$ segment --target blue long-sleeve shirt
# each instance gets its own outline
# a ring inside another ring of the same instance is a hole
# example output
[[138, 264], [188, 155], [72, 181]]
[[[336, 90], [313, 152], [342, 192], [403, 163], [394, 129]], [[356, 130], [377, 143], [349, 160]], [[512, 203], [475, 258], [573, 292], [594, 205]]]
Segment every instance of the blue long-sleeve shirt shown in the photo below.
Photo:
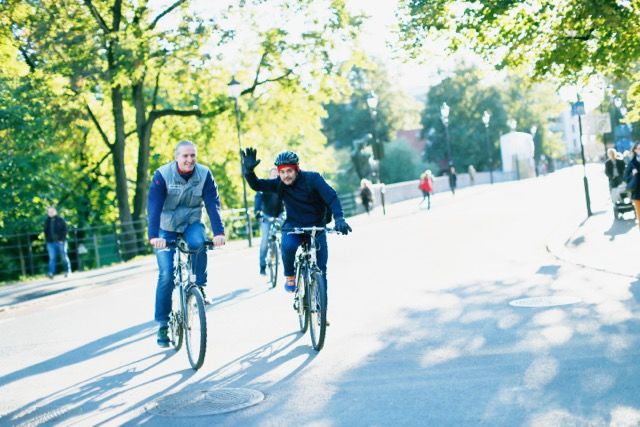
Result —
[[[156, 171], [152, 179], [148, 194], [148, 201], [147, 205], [148, 213], [148, 238], [150, 239], [159, 237], [160, 219], [163, 207], [166, 199], [167, 193], [166, 183], [159, 171]], [[220, 214], [220, 201], [217, 186], [210, 172], [206, 176], [202, 195], [205, 207], [209, 217], [213, 231], [215, 236], [224, 235], [224, 228]], [[181, 177], [188, 181], [194, 173], [192, 172], [185, 174], [181, 174]]]
[[278, 192], [278, 188], [282, 185], [282, 199], [286, 208], [287, 218], [284, 228], [314, 226], [324, 226], [324, 215], [325, 203], [330, 209], [335, 219], [344, 218], [342, 207], [336, 192], [324, 179], [318, 172], [300, 171], [292, 185], [281, 184], [280, 178], [268, 179], [259, 179], [253, 171], [245, 174], [249, 186], [256, 191], [271, 192]]

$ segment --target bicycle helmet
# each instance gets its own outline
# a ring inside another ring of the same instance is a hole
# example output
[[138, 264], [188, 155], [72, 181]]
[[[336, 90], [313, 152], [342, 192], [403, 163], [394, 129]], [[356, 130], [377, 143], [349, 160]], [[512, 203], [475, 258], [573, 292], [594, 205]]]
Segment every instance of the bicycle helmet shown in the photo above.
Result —
[[274, 163], [276, 166], [285, 165], [299, 165], [299, 158], [297, 154], [291, 151], [282, 151], [277, 155]]

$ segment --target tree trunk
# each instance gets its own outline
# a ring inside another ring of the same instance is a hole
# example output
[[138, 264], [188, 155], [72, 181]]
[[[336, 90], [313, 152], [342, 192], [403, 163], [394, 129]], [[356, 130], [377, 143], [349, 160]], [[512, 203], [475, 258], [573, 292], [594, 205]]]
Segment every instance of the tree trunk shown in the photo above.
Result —
[[147, 194], [149, 182], [149, 170], [150, 142], [151, 132], [154, 118], [150, 117], [148, 121], [146, 115], [146, 108], [143, 90], [144, 88], [144, 83], [142, 79], [133, 86], [133, 102], [136, 113], [136, 129], [138, 140], [138, 160], [136, 172], [136, 185], [133, 203], [133, 218], [136, 236], [138, 242], [144, 242], [144, 215], [146, 210]]
[[128, 186], [125, 165], [125, 126], [123, 108], [123, 98], [121, 88], [117, 87], [113, 87], [111, 92], [112, 94], [112, 110], [114, 119], [115, 135], [115, 140], [112, 148], [114, 172], [116, 184], [116, 197], [118, 202], [119, 216], [121, 227], [122, 255], [125, 260], [132, 258], [138, 253], [135, 237], [135, 232], [133, 227], [128, 192]]

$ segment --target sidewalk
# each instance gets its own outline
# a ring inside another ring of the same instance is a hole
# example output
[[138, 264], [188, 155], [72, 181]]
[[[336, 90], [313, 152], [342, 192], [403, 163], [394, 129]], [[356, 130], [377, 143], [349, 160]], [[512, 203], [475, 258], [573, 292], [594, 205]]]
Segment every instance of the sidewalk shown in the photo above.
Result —
[[640, 246], [640, 233], [631, 213], [626, 213], [624, 219], [614, 221], [613, 213], [610, 207], [605, 210], [597, 211], [589, 218], [580, 223], [572, 232], [564, 233], [560, 230], [549, 239], [547, 246], [548, 251], [560, 260], [602, 271], [634, 278], [640, 278], [640, 265], [636, 257], [637, 251]]
[[[108, 267], [80, 272], [74, 272], [67, 278], [60, 274], [51, 279], [46, 278], [8, 284], [0, 286], [0, 312], [28, 304], [45, 297], [63, 293], [82, 288], [100, 285], [104, 285], [137, 275], [157, 270], [155, 255], [149, 255], [130, 262], [116, 264]], [[248, 249], [247, 242], [243, 240], [235, 240], [227, 243], [223, 249], [215, 249], [216, 256], [222, 256], [226, 253]], [[253, 248], [255, 249], [259, 241], [253, 241]]]

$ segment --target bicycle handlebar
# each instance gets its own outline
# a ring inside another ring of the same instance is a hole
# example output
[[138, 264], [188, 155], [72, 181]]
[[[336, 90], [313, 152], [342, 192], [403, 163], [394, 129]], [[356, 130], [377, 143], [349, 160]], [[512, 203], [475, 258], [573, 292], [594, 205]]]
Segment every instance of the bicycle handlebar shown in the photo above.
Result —
[[295, 227], [290, 231], [287, 232], [287, 234], [314, 234], [317, 232], [326, 231], [324, 232], [331, 233], [342, 234], [337, 231], [333, 228], [329, 227], [321, 227], [313, 226], [311, 227]]
[[[184, 252], [189, 252], [194, 253], [198, 251], [192, 251], [188, 249], [186, 242], [182, 239], [176, 240], [166, 240], [166, 248], [171, 249], [178, 249]], [[203, 246], [208, 249], [214, 249], [214, 244], [212, 240], [205, 240], [204, 244]], [[183, 242], [184, 248], [179, 242]]]

